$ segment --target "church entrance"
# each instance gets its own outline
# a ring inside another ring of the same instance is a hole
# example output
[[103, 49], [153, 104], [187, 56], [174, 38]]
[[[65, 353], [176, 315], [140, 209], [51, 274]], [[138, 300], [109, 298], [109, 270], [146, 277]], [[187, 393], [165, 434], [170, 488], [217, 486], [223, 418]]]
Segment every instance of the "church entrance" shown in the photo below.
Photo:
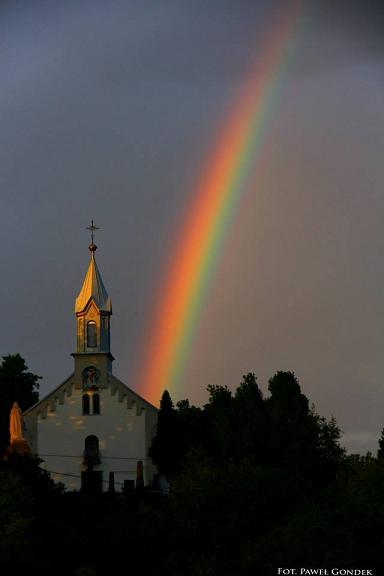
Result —
[[81, 473], [81, 490], [88, 494], [97, 494], [102, 492], [102, 471], [87, 470]]

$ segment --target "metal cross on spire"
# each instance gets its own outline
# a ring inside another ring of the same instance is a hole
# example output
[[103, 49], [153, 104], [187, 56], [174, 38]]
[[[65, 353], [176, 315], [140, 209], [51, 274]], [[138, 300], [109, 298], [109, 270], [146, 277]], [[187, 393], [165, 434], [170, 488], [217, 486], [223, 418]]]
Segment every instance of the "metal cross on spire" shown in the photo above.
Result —
[[92, 218], [91, 223], [92, 224], [85, 229], [90, 230], [91, 234], [91, 243], [89, 247], [90, 251], [94, 253], [97, 248], [97, 247], [94, 243], [94, 232], [95, 230], [99, 230], [100, 228], [94, 225], [94, 222]]

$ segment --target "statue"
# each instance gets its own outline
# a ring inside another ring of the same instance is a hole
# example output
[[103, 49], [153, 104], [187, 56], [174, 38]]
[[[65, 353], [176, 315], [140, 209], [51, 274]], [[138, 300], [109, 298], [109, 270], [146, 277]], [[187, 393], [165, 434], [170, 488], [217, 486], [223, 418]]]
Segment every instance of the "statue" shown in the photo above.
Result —
[[99, 371], [93, 366], [89, 366], [83, 370], [82, 376], [83, 390], [93, 390], [97, 389], [100, 375]]
[[17, 402], [14, 402], [10, 414], [10, 445], [14, 444], [18, 440], [23, 440], [23, 430], [22, 413], [20, 408]]
[[10, 422], [9, 426], [10, 438], [10, 444], [6, 450], [5, 459], [7, 459], [10, 454], [16, 454], [20, 456], [26, 456], [24, 455], [32, 456], [31, 450], [23, 434], [23, 426], [22, 413], [20, 408], [17, 402], [14, 402], [10, 414]]

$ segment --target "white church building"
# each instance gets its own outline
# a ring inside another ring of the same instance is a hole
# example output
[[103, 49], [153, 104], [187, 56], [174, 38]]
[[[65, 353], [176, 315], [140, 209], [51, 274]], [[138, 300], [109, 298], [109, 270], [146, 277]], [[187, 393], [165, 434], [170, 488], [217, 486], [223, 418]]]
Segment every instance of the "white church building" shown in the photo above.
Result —
[[97, 228], [91, 223], [92, 241], [89, 247], [91, 254], [90, 263], [80, 293], [76, 299], [75, 308], [77, 327], [77, 350], [72, 355], [74, 359], [74, 372], [54, 390], [23, 414], [26, 438], [30, 445], [33, 453], [43, 460], [42, 466], [48, 470], [55, 481], [62, 482], [68, 490], [78, 490], [82, 487], [105, 491], [114, 484], [115, 490], [151, 483], [157, 471], [147, 453], [156, 430], [158, 410], [112, 374], [113, 357], [110, 350], [110, 321], [112, 313], [112, 304], [104, 285], [95, 260], [96, 246], [93, 241], [93, 231]]

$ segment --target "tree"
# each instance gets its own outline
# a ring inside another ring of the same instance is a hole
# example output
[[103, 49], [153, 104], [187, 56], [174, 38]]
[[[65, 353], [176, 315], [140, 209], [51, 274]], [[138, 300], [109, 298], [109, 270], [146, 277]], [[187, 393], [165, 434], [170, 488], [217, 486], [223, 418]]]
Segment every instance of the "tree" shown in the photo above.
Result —
[[234, 399], [231, 392], [227, 386], [210, 385], [206, 388], [209, 393], [209, 402], [204, 406], [203, 417], [203, 427], [205, 432], [204, 445], [209, 455], [213, 457], [215, 461], [223, 463], [227, 461], [232, 455], [234, 451], [235, 445], [234, 431], [235, 427], [234, 414]]
[[308, 399], [302, 394], [298, 380], [292, 372], [279, 372], [270, 380], [269, 387], [272, 396], [268, 399], [270, 436], [270, 462], [275, 466], [288, 467], [296, 471], [308, 481], [308, 487], [310, 491], [321, 490], [335, 479], [338, 468], [344, 458], [345, 450], [338, 445], [341, 433], [334, 418], [328, 420], [317, 415], [313, 409], [310, 410]]
[[269, 417], [269, 460], [274, 465], [292, 465], [300, 462], [309, 448], [314, 446], [316, 430], [309, 416], [309, 403], [307, 398], [302, 394], [298, 380], [292, 372], [278, 371], [269, 381], [269, 388], [271, 395], [267, 402]]
[[202, 411], [199, 407], [191, 406], [188, 399], [177, 401], [177, 426], [179, 442], [178, 443], [180, 458], [180, 471], [185, 463], [188, 454], [191, 450], [202, 449], [205, 442], [205, 432], [202, 414]]
[[167, 476], [172, 475], [178, 470], [178, 460], [179, 462], [178, 447], [177, 420], [177, 413], [175, 409], [169, 392], [165, 390], [162, 396], [158, 416], [157, 431], [156, 435], [153, 439], [152, 444], [149, 450], [149, 455], [158, 469], [159, 473]]
[[241, 383], [237, 388], [234, 395], [227, 386], [208, 386], [209, 401], [204, 407], [205, 446], [209, 455], [214, 458], [217, 463], [226, 464], [230, 459], [238, 462], [244, 458], [249, 458], [259, 462], [263, 459], [266, 423], [264, 402], [262, 393], [258, 386], [256, 377], [254, 373], [245, 374]]
[[235, 453], [238, 458], [252, 458], [254, 462], [260, 463], [264, 461], [267, 438], [267, 425], [265, 405], [262, 393], [257, 383], [257, 379], [254, 373], [249, 373], [243, 376], [243, 380], [236, 390], [234, 399], [235, 421], [235, 428], [234, 432], [236, 447]]
[[5, 573], [13, 567], [21, 568], [20, 564], [25, 568], [27, 564], [31, 562], [32, 548], [29, 537], [29, 531], [34, 518], [33, 509], [33, 499], [28, 488], [20, 477], [10, 469], [6, 470], [0, 469], [0, 567]]
[[381, 459], [384, 459], [384, 429], [383, 427], [381, 434], [381, 436], [378, 442], [379, 446], [379, 449], [377, 453], [377, 457]]
[[9, 443], [9, 416], [12, 405], [16, 401], [23, 412], [38, 401], [38, 391], [39, 385], [38, 380], [42, 378], [28, 371], [28, 367], [22, 357], [18, 354], [4, 356], [0, 367], [0, 453], [3, 453]]

